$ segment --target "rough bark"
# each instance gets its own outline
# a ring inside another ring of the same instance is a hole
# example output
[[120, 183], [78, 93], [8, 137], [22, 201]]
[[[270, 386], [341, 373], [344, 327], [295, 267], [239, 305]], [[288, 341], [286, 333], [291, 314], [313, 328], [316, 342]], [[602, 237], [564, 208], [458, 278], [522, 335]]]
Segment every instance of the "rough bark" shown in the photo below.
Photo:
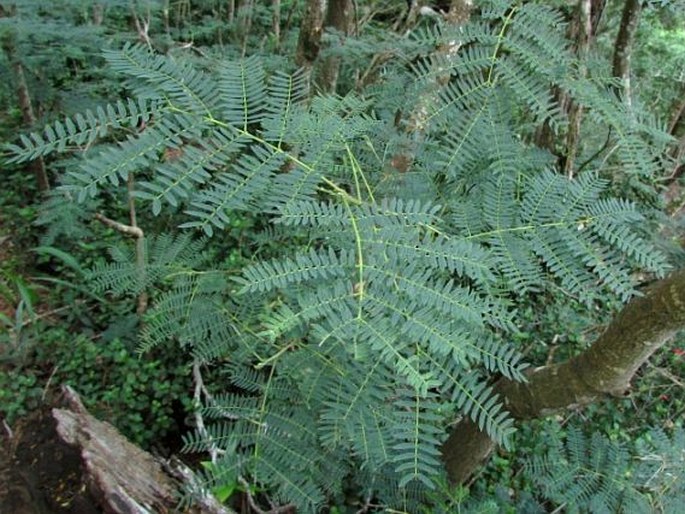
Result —
[[306, 7], [300, 30], [296, 55], [296, 63], [300, 66], [306, 68], [311, 68], [320, 51], [326, 0], [307, 0]]
[[[354, 7], [352, 0], [329, 0], [324, 25], [326, 27], [334, 28], [337, 32], [346, 36], [350, 34], [352, 30]], [[320, 86], [323, 91], [331, 92], [335, 92], [337, 84], [341, 62], [340, 57], [334, 56], [328, 56], [322, 64], [320, 75]], [[341, 44], [345, 43], [342, 40]]]
[[682, 98], [677, 101], [675, 106], [671, 110], [670, 120], [668, 128], [668, 133], [676, 137], [680, 131], [679, 127], [685, 126], [685, 83], [681, 88]]
[[681, 87], [682, 99], [679, 99], [671, 110], [670, 120], [668, 128], [668, 133], [677, 139], [671, 146], [668, 154], [672, 161], [673, 165], [670, 173], [666, 179], [669, 189], [665, 196], [673, 198], [680, 196], [680, 188], [678, 179], [682, 176], [685, 171], [685, 87]]
[[[79, 449], [84, 467], [88, 476], [89, 489], [93, 497], [99, 499], [104, 512], [120, 514], [159, 512], [179, 512], [176, 508], [184, 487], [195, 485], [193, 473], [179, 462], [167, 463], [142, 450], [128, 441], [110, 424], [96, 419], [89, 414], [74, 391], [66, 386], [64, 390], [66, 407], [53, 409], [53, 416], [57, 422], [58, 435], [68, 444]], [[210, 495], [198, 497], [195, 504], [183, 511], [187, 513], [226, 514], [232, 512], [221, 505]]]
[[[585, 405], [607, 395], [622, 396], [630, 389], [630, 381], [639, 367], [677, 331], [685, 327], [685, 270], [681, 270], [649, 287], [643, 296], [634, 298], [616, 317], [606, 330], [588, 350], [565, 362], [534, 369], [530, 372], [526, 383], [518, 383], [505, 379], [500, 380], [494, 388], [513, 417], [519, 420], [543, 417], [565, 409]], [[450, 480], [454, 483], [463, 483], [495, 448], [495, 443], [470, 420], [462, 420], [457, 425], [443, 446], [443, 458]]]
[[[578, 34], [576, 40], [576, 51], [581, 63], [579, 74], [583, 77], [587, 75], [587, 70], [584, 64], [589, 50], [593, 30], [592, 23], [592, 4], [591, 0], [578, 0], [577, 18]], [[564, 173], [571, 180], [574, 175], [575, 163], [576, 157], [580, 143], [580, 137], [581, 125], [583, 114], [583, 105], [574, 100], [571, 105], [569, 116], [569, 129], [567, 134], [566, 151], [566, 157], [564, 165]]]
[[473, 9], [473, 0], [452, 0], [450, 4], [450, 8], [446, 14], [445, 18], [450, 24], [458, 26], [466, 24], [469, 20]]
[[[555, 156], [567, 175], [572, 168], [576, 150], [574, 145], [578, 144], [577, 136], [581, 117], [573, 111], [579, 110], [580, 106], [574, 103], [568, 93], [558, 86], [554, 86], [551, 93], [559, 107], [560, 112], [567, 113], [570, 127], [576, 127], [576, 134], [567, 137], [567, 147], [573, 147], [573, 156], [569, 160], [567, 151], [557, 146], [558, 137], [547, 119], [536, 131], [535, 140], [537, 146], [547, 149]], [[570, 17], [566, 35], [569, 40], [574, 42], [575, 53], [579, 55], [586, 53], [598, 32], [607, 0], [579, 0], [579, 9], [574, 10], [577, 15]], [[575, 129], [570, 128], [569, 132]]]
[[[404, 124], [406, 132], [412, 143], [401, 148], [392, 158], [390, 162], [393, 169], [401, 173], [405, 173], [411, 169], [414, 159], [414, 149], [424, 137], [432, 110], [434, 105], [439, 102], [439, 91], [449, 82], [450, 73], [446, 65], [455, 59], [461, 47], [461, 41], [455, 39], [447, 44], [441, 45], [437, 50], [431, 75], [435, 77], [427, 86], [418, 99], [412, 110], [409, 114]], [[454, 26], [462, 26], [468, 22], [474, 5], [473, 0], [451, 0], [449, 11], [444, 15], [445, 21]], [[401, 122], [401, 113], [399, 113], [397, 121]]]
[[626, 0], [623, 11], [619, 30], [614, 48], [613, 65], [613, 75], [621, 80], [622, 86], [622, 92], [626, 102], [630, 103], [631, 93], [631, 89], [630, 78], [632, 47], [639, 20], [642, 7], [642, 0]]

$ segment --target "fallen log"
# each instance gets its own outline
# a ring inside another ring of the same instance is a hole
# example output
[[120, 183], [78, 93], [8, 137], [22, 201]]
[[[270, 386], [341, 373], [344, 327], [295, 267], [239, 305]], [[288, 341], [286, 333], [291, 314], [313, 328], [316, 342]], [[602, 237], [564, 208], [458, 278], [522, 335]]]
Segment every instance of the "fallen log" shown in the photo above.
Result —
[[198, 491], [198, 480], [194, 473], [177, 459], [169, 461], [154, 456], [131, 443], [109, 423], [98, 420], [89, 414], [75, 391], [67, 386], [63, 388], [64, 406], [51, 411], [57, 423], [57, 431], [61, 439], [71, 446], [78, 449], [82, 458], [85, 477], [91, 494], [100, 504], [104, 512], [115, 514], [153, 514], [177, 512], [192, 514], [231, 514], [231, 510], [222, 505], [208, 492], [194, 494], [190, 497], [191, 505], [181, 510], [178, 509], [180, 498], [189, 491]]

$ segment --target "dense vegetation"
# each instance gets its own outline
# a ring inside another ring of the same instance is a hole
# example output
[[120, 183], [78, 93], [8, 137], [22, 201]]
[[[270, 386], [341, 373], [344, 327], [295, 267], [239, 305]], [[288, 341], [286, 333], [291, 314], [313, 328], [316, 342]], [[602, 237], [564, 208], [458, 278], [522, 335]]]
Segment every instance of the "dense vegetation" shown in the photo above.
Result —
[[685, 30], [674, 21], [685, 14], [683, 2], [453, 0], [447, 3], [329, 0], [325, 13], [319, 1], [254, 1], [42, 2], [0, 3], [4, 161], [0, 297], [2, 414], [9, 425], [41, 402], [56, 383], [72, 383], [99, 417], [110, 420], [141, 446], [174, 451], [182, 434], [184, 451], [201, 454], [204, 483], [224, 502], [247, 496], [249, 509], [279, 511], [388, 512], [675, 512], [685, 498], [684, 353], [676, 333], [685, 323], [683, 278], [672, 270], [683, 267], [680, 184], [685, 150]]

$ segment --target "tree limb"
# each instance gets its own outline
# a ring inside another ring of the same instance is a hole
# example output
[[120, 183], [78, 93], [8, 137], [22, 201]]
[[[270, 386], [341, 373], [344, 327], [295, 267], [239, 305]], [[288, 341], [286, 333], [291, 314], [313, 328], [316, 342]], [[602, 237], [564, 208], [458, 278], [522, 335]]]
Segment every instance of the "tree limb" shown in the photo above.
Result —
[[[586, 405], [607, 395], [622, 396], [629, 390], [631, 379], [639, 368], [680, 329], [685, 327], [685, 268], [652, 285], [643, 296], [634, 298], [618, 315], [590, 348], [565, 362], [536, 368], [528, 374], [528, 381], [524, 383], [501, 379], [494, 388], [513, 417], [522, 420], [544, 417], [562, 410]], [[457, 425], [442, 448], [443, 458], [450, 480], [454, 483], [463, 483], [495, 448], [495, 443], [469, 419], [463, 419]]]
[[136, 238], [143, 238], [144, 235], [142, 230], [138, 227], [127, 225], [121, 223], [106, 217], [100, 213], [96, 213], [94, 217], [105, 225], [127, 235], [132, 236]]

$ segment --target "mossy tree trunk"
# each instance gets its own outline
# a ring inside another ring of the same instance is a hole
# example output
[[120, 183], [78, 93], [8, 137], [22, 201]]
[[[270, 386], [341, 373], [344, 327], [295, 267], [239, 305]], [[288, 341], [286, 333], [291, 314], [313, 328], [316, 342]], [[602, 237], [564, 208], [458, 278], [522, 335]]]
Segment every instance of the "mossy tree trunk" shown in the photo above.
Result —
[[[525, 384], [502, 379], [496, 384], [495, 389], [514, 418], [520, 420], [544, 417], [562, 410], [588, 404], [607, 395], [622, 396], [630, 389], [630, 380], [641, 365], [679, 330], [685, 327], [685, 270], [680, 270], [650, 287], [642, 297], [636, 297], [619, 313], [606, 330], [591, 347], [577, 356], [562, 363], [532, 369]], [[478, 468], [495, 447], [494, 442], [469, 419], [459, 422], [443, 446], [443, 458], [450, 480], [454, 483], [462, 483]]]

